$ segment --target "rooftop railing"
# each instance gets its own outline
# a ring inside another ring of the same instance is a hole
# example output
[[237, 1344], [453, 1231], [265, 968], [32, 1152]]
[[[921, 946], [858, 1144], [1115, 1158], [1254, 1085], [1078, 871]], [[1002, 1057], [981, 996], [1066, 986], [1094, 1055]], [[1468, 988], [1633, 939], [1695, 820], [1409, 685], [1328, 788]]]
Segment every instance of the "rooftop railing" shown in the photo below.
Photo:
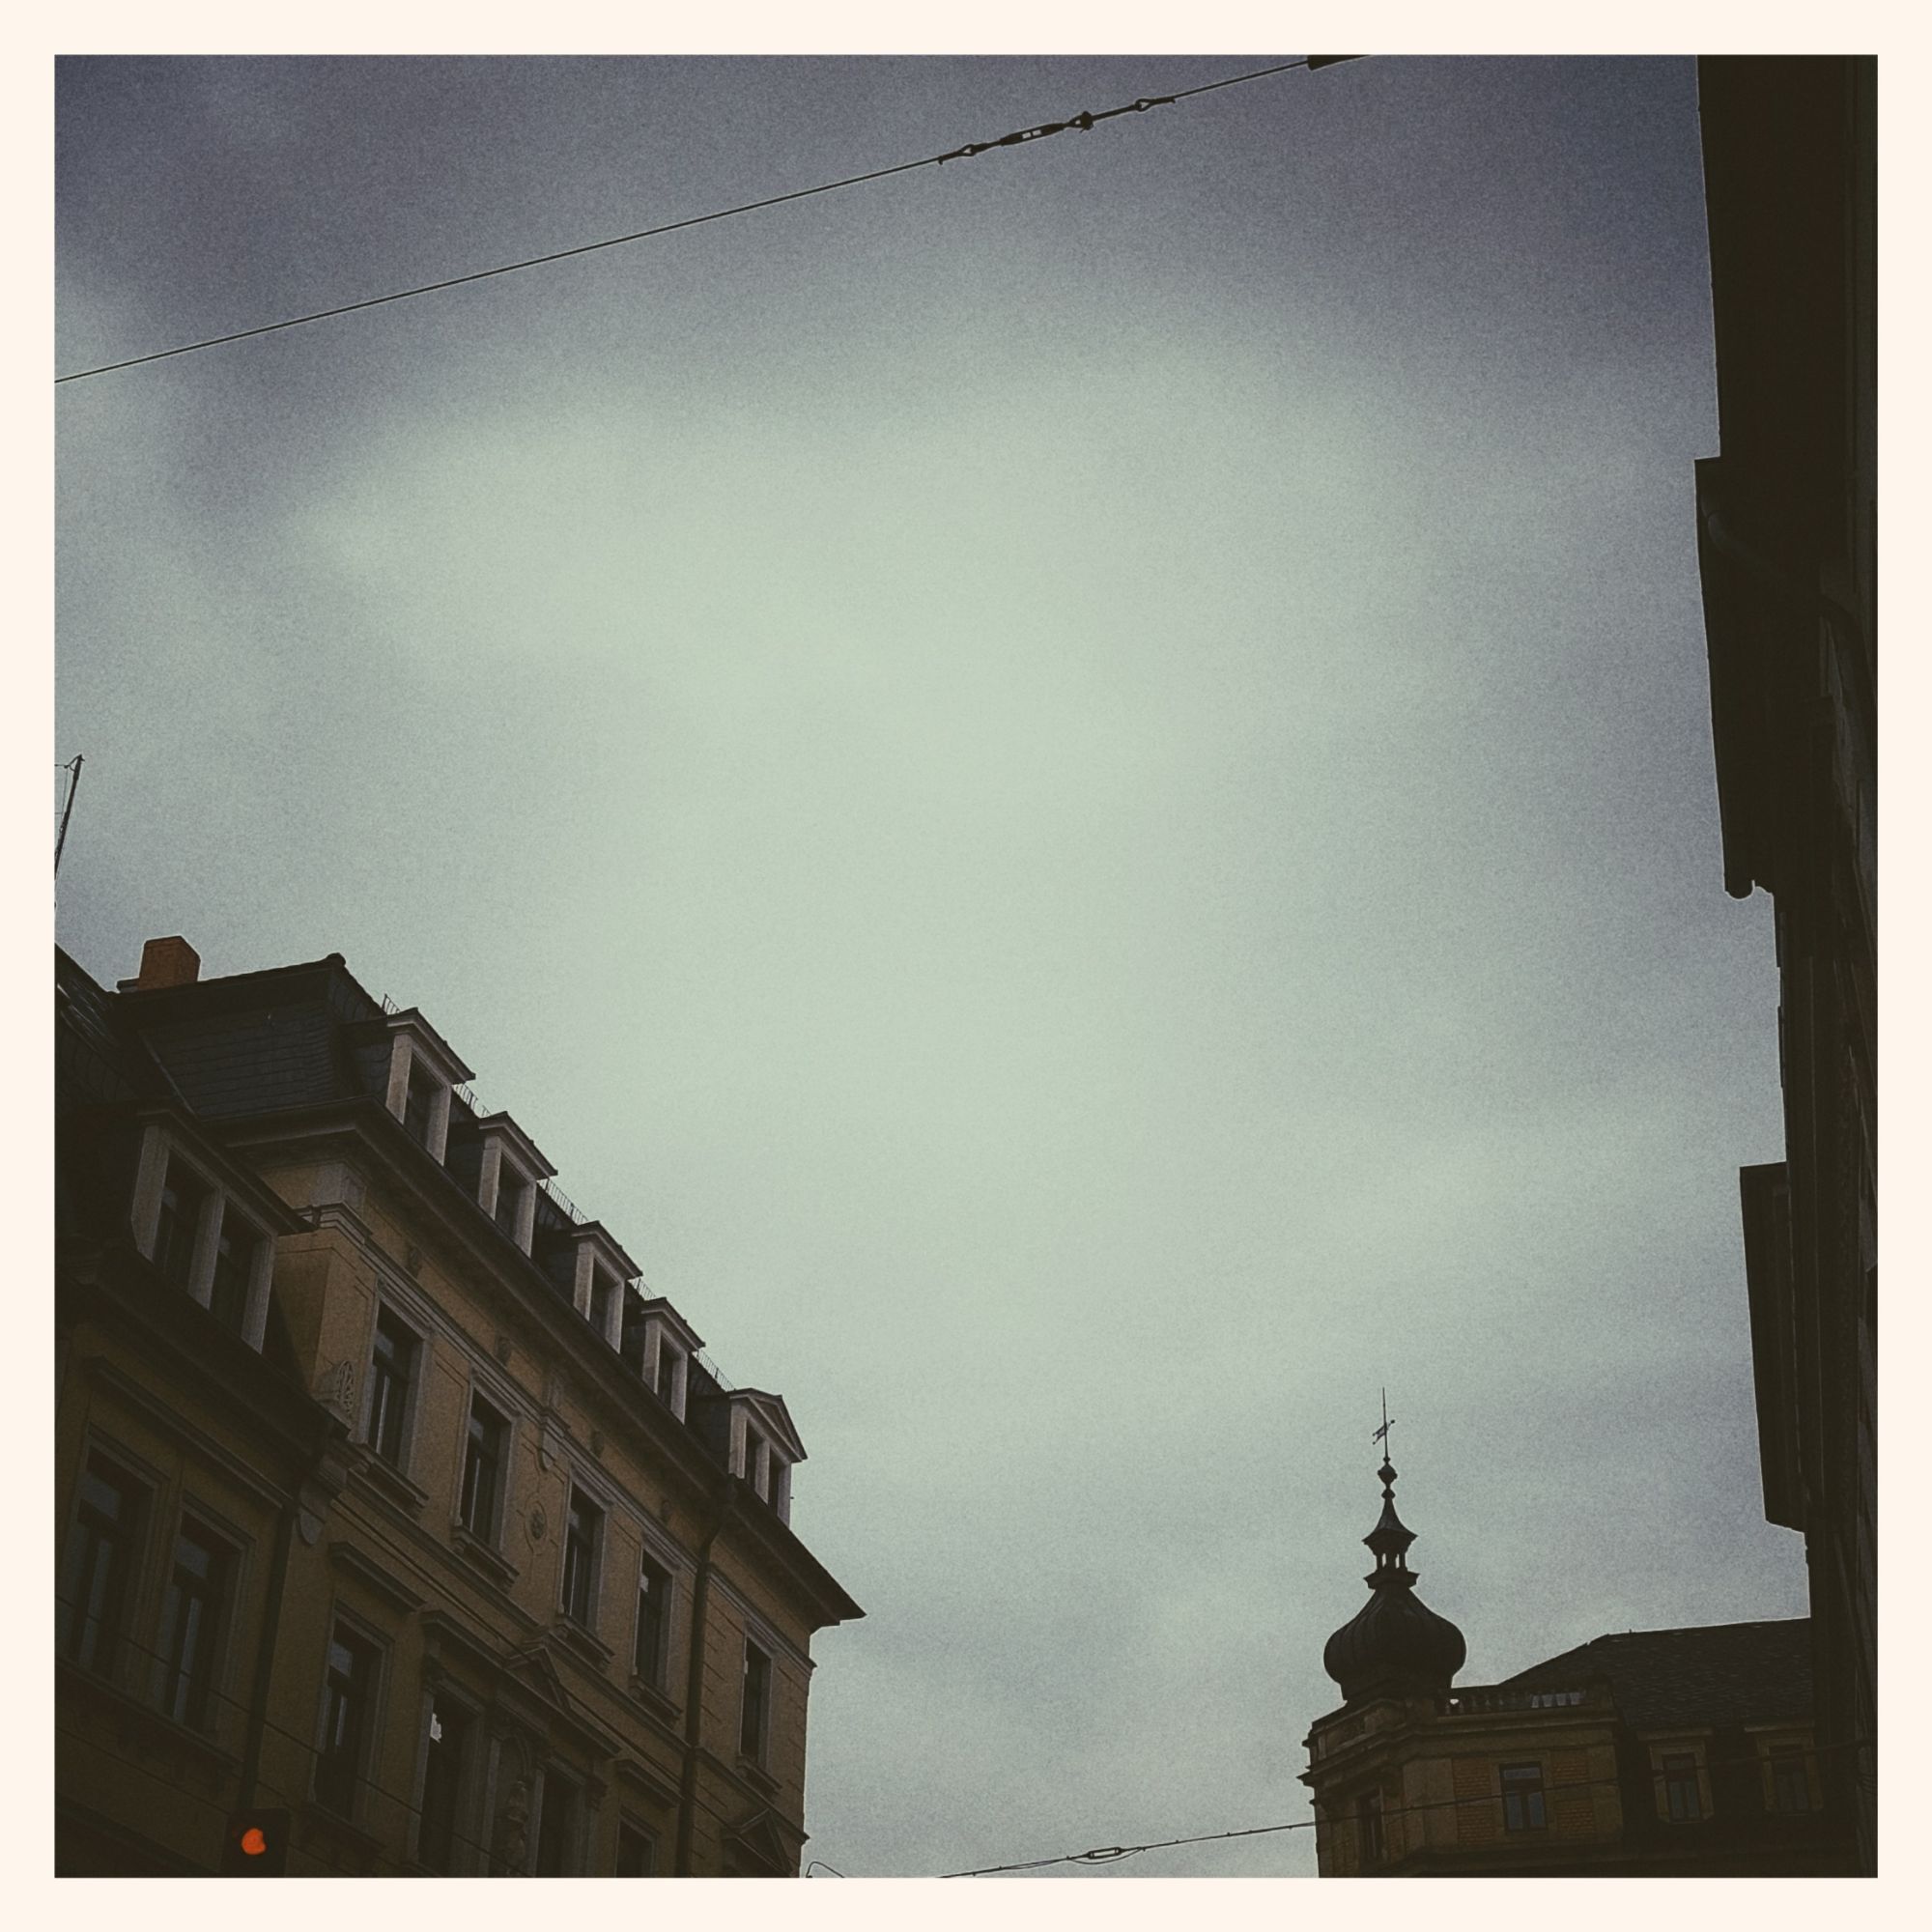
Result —
[[[565, 1216], [571, 1226], [582, 1226], [587, 1218], [551, 1178], [541, 1178], [537, 1183], [539, 1189]], [[452, 1091], [475, 1119], [487, 1118], [493, 1111], [470, 1084], [461, 1082]], [[706, 1351], [698, 1350], [695, 1358], [721, 1389], [727, 1393], [735, 1392], [735, 1386]], [[640, 1275], [626, 1286], [642, 1298], [651, 1298], [648, 1287]], [[385, 993], [381, 1000], [383, 1010], [391, 1015], [400, 1009]]]
[[1587, 1692], [1581, 1689], [1542, 1690], [1473, 1689], [1451, 1691], [1438, 1700], [1438, 1708], [1446, 1715], [1541, 1710], [1581, 1706], [1586, 1700]]

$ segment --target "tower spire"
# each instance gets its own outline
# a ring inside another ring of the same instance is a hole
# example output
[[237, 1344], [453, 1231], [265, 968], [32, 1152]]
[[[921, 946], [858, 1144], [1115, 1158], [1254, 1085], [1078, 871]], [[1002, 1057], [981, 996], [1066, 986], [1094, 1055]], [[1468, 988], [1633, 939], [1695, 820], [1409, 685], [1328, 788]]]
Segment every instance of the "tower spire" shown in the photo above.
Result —
[[1386, 1449], [1391, 1427], [1383, 1391], [1381, 1425], [1371, 1437], [1384, 1446], [1378, 1476], [1382, 1489], [1382, 1509], [1375, 1526], [1363, 1540], [1375, 1556], [1375, 1567], [1366, 1578], [1371, 1598], [1354, 1618], [1330, 1637], [1323, 1654], [1324, 1668], [1339, 1684], [1348, 1702], [1374, 1693], [1446, 1690], [1465, 1659], [1465, 1642], [1456, 1627], [1428, 1608], [1414, 1593], [1416, 1575], [1407, 1568], [1407, 1550], [1417, 1538], [1400, 1520], [1394, 1504], [1394, 1484], [1399, 1477]]

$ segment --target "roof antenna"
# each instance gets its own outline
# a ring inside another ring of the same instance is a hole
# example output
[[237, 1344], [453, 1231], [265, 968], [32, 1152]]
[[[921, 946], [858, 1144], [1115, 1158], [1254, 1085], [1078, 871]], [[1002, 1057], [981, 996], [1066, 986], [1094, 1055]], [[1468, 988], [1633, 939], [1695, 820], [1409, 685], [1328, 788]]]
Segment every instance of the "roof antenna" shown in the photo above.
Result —
[[68, 771], [71, 776], [71, 781], [58, 834], [54, 858], [54, 872], [57, 879], [60, 861], [77, 789], [83, 758], [83, 754], [76, 754], [71, 762], [60, 768]]

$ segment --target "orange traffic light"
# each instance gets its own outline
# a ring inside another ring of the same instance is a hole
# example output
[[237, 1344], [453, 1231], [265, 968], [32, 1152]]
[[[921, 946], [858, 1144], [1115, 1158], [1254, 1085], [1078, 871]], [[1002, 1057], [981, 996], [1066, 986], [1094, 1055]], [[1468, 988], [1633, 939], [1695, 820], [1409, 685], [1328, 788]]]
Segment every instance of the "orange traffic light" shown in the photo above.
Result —
[[281, 1876], [285, 1872], [290, 1812], [281, 1808], [252, 1808], [231, 1817], [223, 1850], [222, 1870], [225, 1875], [247, 1876]]

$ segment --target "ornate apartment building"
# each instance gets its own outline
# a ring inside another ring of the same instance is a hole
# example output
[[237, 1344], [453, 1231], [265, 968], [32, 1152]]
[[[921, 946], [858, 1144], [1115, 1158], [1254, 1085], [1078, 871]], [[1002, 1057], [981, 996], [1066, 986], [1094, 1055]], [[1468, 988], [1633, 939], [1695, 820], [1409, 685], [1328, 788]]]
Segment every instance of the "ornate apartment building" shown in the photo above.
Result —
[[57, 1870], [65, 1874], [514, 1875], [796, 1875], [805, 1840], [806, 1720], [813, 1632], [863, 1614], [790, 1527], [791, 1471], [806, 1453], [781, 1397], [722, 1381], [688, 1318], [644, 1287], [619, 1237], [568, 1207], [535, 1140], [507, 1114], [482, 1111], [468, 1067], [419, 1010], [395, 1010], [364, 992], [339, 956], [204, 981], [193, 951], [177, 939], [149, 942], [139, 977], [109, 992], [57, 952]]
[[1314, 1722], [1306, 1743], [1322, 1877], [1831, 1875], [1852, 1870], [1852, 1823], [1846, 1806], [1832, 1804], [1813, 1729], [1809, 1625], [1804, 1619], [1607, 1634], [1492, 1685], [1455, 1687], [1466, 1651], [1461, 1631], [1420, 1602], [1406, 1554], [1415, 1538], [1395, 1513], [1393, 1466], [1382, 1463], [1383, 1513], [1365, 1542], [1376, 1555], [1368, 1604], [1328, 1640], [1323, 1662], [1343, 1692], [1343, 1706]]

